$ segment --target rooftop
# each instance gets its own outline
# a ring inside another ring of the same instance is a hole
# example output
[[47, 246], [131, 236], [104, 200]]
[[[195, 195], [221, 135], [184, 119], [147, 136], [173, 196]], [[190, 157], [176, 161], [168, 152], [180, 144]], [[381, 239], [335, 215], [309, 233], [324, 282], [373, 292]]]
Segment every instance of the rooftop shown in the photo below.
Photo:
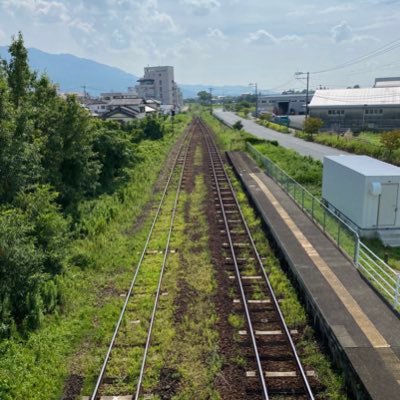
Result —
[[385, 78], [376, 78], [374, 87], [399, 87], [400, 85], [400, 77], [389, 77]]
[[328, 156], [324, 157], [324, 160], [327, 159], [331, 160], [360, 174], [366, 176], [400, 176], [400, 168], [395, 166], [367, 156], [359, 155], [340, 155], [338, 156]]
[[144, 104], [144, 100], [141, 98], [129, 98], [125, 99], [113, 99], [107, 102], [107, 105], [114, 106], [114, 105], [117, 106], [122, 105], [120, 106], [128, 105], [126, 106], [135, 105], [139, 105]]
[[[306, 97], [306, 93], [302, 94], [303, 93], [286, 93], [284, 94], [272, 94], [260, 95], [259, 98], [284, 98], [293, 97], [304, 98]], [[310, 99], [313, 95], [313, 93], [309, 93], [309, 94]]]
[[385, 87], [383, 88], [373, 88], [351, 89], [317, 90], [314, 95], [310, 104], [310, 108], [314, 107], [335, 106], [355, 106], [374, 105], [378, 106], [385, 105], [400, 105], [400, 87]]

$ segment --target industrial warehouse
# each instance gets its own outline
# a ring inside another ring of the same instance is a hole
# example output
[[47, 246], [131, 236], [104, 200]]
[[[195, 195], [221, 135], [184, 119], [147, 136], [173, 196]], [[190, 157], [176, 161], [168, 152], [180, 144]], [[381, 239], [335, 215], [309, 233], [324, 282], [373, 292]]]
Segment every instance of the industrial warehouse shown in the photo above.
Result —
[[322, 90], [317, 90], [314, 95], [309, 106], [309, 112], [310, 116], [320, 118], [324, 123], [323, 130], [329, 131], [342, 132], [349, 130], [356, 133], [363, 130], [378, 131], [387, 131], [395, 129], [400, 126], [400, 87], [398, 86], [400, 78], [378, 78], [375, 82], [375, 87], [369, 88], [336, 89]]

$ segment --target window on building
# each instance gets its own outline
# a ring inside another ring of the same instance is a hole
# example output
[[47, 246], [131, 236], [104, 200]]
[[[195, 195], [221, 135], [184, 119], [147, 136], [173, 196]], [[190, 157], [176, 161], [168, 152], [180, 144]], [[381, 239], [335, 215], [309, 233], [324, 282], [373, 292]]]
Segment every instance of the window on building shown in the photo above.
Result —
[[345, 110], [328, 110], [328, 115], [343, 115], [345, 114]]
[[364, 112], [367, 115], [379, 115], [383, 114], [383, 109], [365, 109]]

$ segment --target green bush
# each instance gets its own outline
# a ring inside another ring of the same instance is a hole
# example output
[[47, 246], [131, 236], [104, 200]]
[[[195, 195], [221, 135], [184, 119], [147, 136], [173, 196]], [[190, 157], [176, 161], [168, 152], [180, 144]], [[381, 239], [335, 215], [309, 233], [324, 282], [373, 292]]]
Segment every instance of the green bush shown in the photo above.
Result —
[[281, 133], [289, 133], [289, 128], [285, 126], [275, 123], [268, 121], [270, 120], [264, 119], [262, 119], [257, 121], [258, 124], [274, 130]]
[[270, 142], [263, 142], [265, 143], [255, 145], [254, 147], [263, 154], [265, 155], [280, 167], [291, 177], [301, 184], [306, 186], [314, 192], [320, 193], [320, 188], [322, 185], [322, 164], [320, 161], [316, 160], [309, 156], [301, 156], [295, 151], [278, 146], [274, 143]]

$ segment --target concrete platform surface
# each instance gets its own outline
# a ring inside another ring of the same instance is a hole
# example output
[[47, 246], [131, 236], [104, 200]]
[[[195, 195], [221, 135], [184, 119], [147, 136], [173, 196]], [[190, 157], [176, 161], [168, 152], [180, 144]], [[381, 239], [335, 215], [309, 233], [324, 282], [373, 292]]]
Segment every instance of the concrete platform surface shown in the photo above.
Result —
[[299, 289], [302, 294], [307, 308], [313, 317], [314, 326], [324, 337], [337, 364], [345, 369], [348, 381], [355, 398], [360, 399], [370, 398], [376, 400], [400, 400], [400, 320], [388, 306], [364, 280], [353, 265], [302, 211], [288, 195], [270, 178], [263, 172], [247, 154], [240, 152], [229, 152], [227, 156], [277, 244]]

